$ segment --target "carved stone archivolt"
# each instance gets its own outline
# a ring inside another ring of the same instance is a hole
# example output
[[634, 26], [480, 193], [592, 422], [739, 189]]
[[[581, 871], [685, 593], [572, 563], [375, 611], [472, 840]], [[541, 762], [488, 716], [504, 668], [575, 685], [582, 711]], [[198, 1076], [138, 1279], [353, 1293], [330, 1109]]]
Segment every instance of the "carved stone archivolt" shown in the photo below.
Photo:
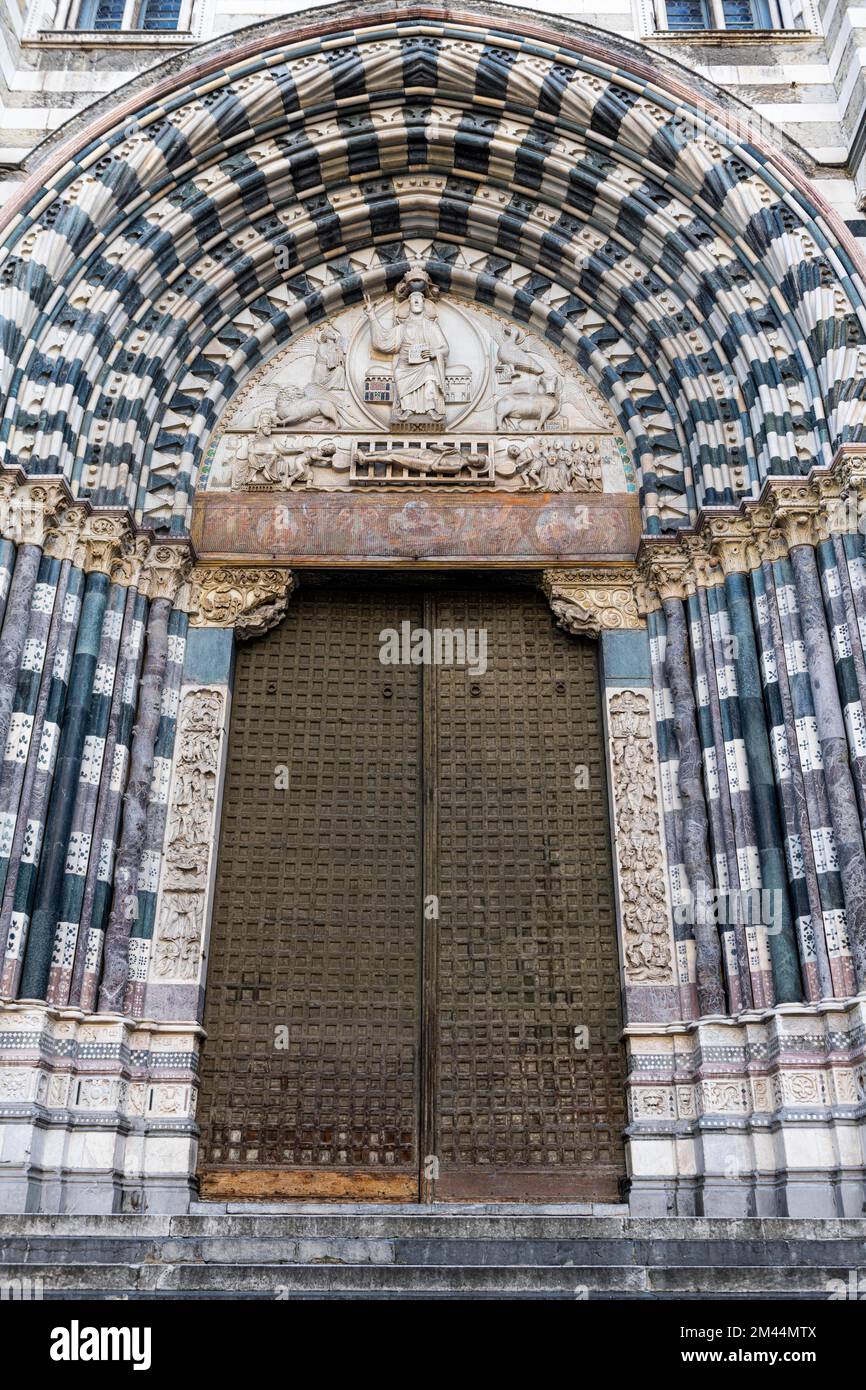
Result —
[[543, 588], [560, 627], [571, 634], [598, 637], [602, 630], [636, 629], [642, 626], [635, 595], [636, 572], [633, 567], [623, 568], [582, 567], [578, 569], [544, 571]]
[[185, 603], [189, 613], [191, 626], [233, 628], [239, 640], [260, 635], [277, 625], [285, 614], [289, 598], [296, 584], [293, 574], [286, 568], [198, 566], [192, 572]]
[[214, 837], [221, 734], [223, 722], [224, 696], [220, 689], [204, 688], [188, 690], [182, 698], [178, 728], [176, 760], [170, 796], [162, 886], [156, 925], [153, 969], [156, 979], [186, 981], [197, 978], [203, 937], [210, 859]]
[[611, 783], [615, 828], [615, 844], [625, 976], [630, 983], [669, 983], [673, 977], [671, 921], [666, 888], [666, 868], [656, 775], [651, 699], [647, 689], [625, 688], [607, 690]]

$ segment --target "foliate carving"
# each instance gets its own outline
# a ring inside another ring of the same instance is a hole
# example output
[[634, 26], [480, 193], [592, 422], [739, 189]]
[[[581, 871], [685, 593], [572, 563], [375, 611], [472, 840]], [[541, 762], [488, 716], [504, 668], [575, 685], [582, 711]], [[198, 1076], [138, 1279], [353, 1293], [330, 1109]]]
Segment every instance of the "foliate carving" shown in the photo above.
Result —
[[174, 602], [182, 585], [188, 577], [192, 568], [192, 558], [188, 543], [183, 542], [171, 544], [157, 544], [150, 549], [145, 560], [141, 581], [142, 590], [150, 599], [163, 598]]
[[711, 555], [716, 559], [725, 575], [750, 572], [760, 564], [760, 541], [750, 513], [718, 515], [714, 512], [705, 512], [701, 519], [701, 531], [708, 544]]
[[111, 566], [110, 575], [112, 583], [128, 587], [140, 587], [142, 571], [150, 550], [151, 542], [147, 535], [128, 536], [122, 545], [119, 556]]
[[668, 981], [672, 975], [671, 929], [667, 901], [662, 833], [656, 783], [651, 704], [647, 691], [622, 688], [608, 693], [609, 741], [620, 905], [626, 978], [633, 982]]
[[0, 536], [17, 544], [44, 545], [46, 538], [71, 503], [71, 495], [64, 479], [52, 477], [29, 478], [16, 470], [0, 474]]
[[684, 599], [687, 593], [690, 576], [693, 572], [690, 563], [694, 556], [674, 539], [666, 536], [657, 538], [644, 538], [638, 551], [638, 568], [646, 588], [662, 602], [666, 599], [673, 598]]
[[224, 700], [222, 691], [205, 688], [188, 691], [182, 699], [177, 736], [177, 753], [169, 805], [162, 890], [157, 921], [153, 971], [161, 979], [188, 980], [197, 977], [202, 940], [210, 854], [213, 838]]
[[85, 505], [74, 505], [65, 510], [54, 519], [45, 531], [43, 544], [46, 555], [59, 560], [72, 560], [80, 549], [82, 532], [88, 513]]
[[814, 544], [821, 538], [819, 523], [822, 513], [820, 494], [807, 480], [780, 484], [771, 479], [770, 498], [775, 523], [783, 535], [789, 547]]
[[602, 630], [636, 629], [642, 626], [635, 595], [636, 572], [632, 569], [609, 570], [588, 567], [572, 570], [553, 570], [544, 572], [543, 587], [560, 627], [571, 634], [598, 637]]
[[277, 568], [228, 568], [200, 566], [193, 569], [190, 586], [190, 622], [192, 626], [233, 627], [239, 639], [260, 635], [276, 625], [285, 614], [289, 597], [297, 582], [289, 570]]
[[74, 559], [76, 566], [88, 573], [97, 572], [110, 577], [112, 569], [119, 559], [132, 534], [129, 514], [124, 510], [112, 513], [95, 513], [87, 516], [81, 527]]

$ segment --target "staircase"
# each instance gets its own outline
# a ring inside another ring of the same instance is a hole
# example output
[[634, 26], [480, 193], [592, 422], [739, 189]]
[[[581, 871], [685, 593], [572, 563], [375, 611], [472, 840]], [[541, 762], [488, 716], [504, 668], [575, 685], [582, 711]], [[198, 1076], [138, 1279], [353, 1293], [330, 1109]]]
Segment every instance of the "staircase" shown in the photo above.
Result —
[[297, 1205], [266, 1209], [198, 1203], [186, 1216], [0, 1216], [0, 1282], [8, 1298], [20, 1279], [23, 1296], [63, 1299], [586, 1299], [828, 1299], [834, 1288], [866, 1288], [866, 1218], [836, 1220], [631, 1218], [621, 1209], [462, 1206], [446, 1208]]

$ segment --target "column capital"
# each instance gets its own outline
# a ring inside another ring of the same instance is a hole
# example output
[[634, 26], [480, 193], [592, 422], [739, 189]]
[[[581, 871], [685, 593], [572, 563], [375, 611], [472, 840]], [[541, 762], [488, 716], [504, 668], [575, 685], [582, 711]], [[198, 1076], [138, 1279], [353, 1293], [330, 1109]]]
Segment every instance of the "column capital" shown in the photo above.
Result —
[[59, 475], [38, 475], [30, 478], [18, 469], [2, 469], [0, 473], [0, 536], [16, 544], [34, 544], [43, 547], [47, 536], [74, 500], [65, 478]]
[[113, 569], [121, 559], [134, 534], [130, 515], [126, 509], [92, 512], [88, 509], [79, 526], [77, 543], [74, 550], [73, 563], [86, 573], [97, 572], [111, 578]]
[[185, 539], [174, 542], [159, 542], [151, 545], [143, 558], [139, 589], [152, 601], [159, 598], [174, 602], [192, 570], [193, 560], [190, 544]]
[[289, 598], [297, 582], [292, 572], [286, 568], [234, 567], [196, 565], [190, 576], [187, 601], [191, 627], [233, 628], [239, 640], [263, 634], [278, 624], [285, 614]]
[[672, 598], [684, 600], [690, 590], [691, 578], [689, 555], [682, 542], [683, 532], [671, 535], [643, 537], [638, 552], [637, 562], [639, 571], [647, 590], [645, 600], [649, 606], [653, 606], [653, 596], [657, 596], [660, 603]]
[[699, 533], [705, 540], [711, 556], [719, 565], [725, 576], [748, 572], [758, 567], [761, 558], [759, 534], [750, 511], [732, 512], [728, 509], [707, 508], [702, 511], [699, 522]]
[[826, 524], [826, 513], [823, 507], [820, 493], [811, 479], [768, 478], [761, 498], [771, 506], [774, 523], [783, 536], [788, 548], [804, 545], [813, 545], [825, 537], [822, 533]]
[[543, 572], [542, 587], [561, 628], [573, 635], [585, 635], [597, 638], [603, 630], [637, 629], [643, 626], [636, 600], [637, 571], [635, 567], [619, 568], [596, 566], [586, 566], [575, 569], [547, 570]]

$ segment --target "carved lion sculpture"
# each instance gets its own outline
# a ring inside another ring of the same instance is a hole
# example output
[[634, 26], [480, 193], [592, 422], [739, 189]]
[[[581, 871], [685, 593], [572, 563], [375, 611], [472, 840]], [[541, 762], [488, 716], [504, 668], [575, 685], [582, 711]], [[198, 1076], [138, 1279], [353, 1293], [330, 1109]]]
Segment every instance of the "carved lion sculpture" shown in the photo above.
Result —
[[301, 389], [293, 385], [289, 385], [280, 388], [274, 407], [274, 413], [280, 424], [290, 426], [306, 424], [320, 418], [335, 427], [339, 427], [340, 421], [338, 409], [333, 402], [321, 396], [305, 394]]

